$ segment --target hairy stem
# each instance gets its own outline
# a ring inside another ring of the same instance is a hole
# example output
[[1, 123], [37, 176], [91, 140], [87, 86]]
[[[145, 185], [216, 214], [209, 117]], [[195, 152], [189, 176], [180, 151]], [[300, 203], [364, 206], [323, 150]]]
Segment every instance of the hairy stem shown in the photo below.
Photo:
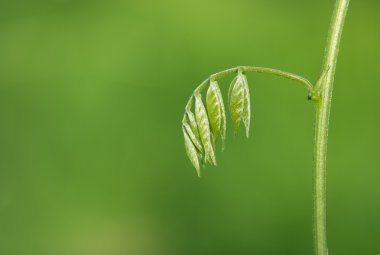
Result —
[[323, 66], [323, 74], [319, 84], [317, 84], [317, 88], [320, 92], [320, 96], [318, 100], [316, 100], [316, 117], [315, 140], [314, 165], [314, 243], [315, 255], [327, 255], [328, 253], [326, 235], [326, 166], [327, 146], [329, 119], [334, 78], [338, 54], [341, 35], [343, 30], [344, 22], [349, 3], [349, 0], [336, 0], [335, 7], [330, 25], [328, 38]]
[[237, 72], [240, 70], [243, 72], [250, 72], [265, 73], [274, 75], [293, 80], [297, 81], [303, 85], [307, 89], [309, 93], [313, 93], [314, 91], [312, 83], [305, 78], [295, 74], [288, 72], [276, 69], [263, 67], [247, 66], [240, 66], [228, 69], [227, 69], [217, 73], [213, 74], [199, 85], [196, 89], [195, 92], [199, 92], [203, 90], [207, 85], [207, 84], [210, 80], [211, 79], [216, 80]]

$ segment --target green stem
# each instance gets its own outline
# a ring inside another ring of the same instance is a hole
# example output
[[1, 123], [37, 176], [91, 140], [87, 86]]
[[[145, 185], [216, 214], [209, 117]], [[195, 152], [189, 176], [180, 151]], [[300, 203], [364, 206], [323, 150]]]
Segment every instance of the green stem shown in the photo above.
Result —
[[288, 72], [276, 69], [263, 67], [247, 66], [239, 66], [233, 68], [227, 69], [217, 73], [213, 74], [199, 85], [195, 90], [195, 93], [201, 92], [207, 86], [210, 79], [216, 80], [224, 77], [231, 74], [235, 73], [239, 70], [240, 70], [244, 72], [250, 72], [265, 73], [274, 75], [293, 80], [297, 81], [303, 85], [307, 89], [309, 93], [313, 93], [314, 89], [313, 90], [313, 86], [310, 81], [309, 81], [305, 78], [295, 74]]
[[323, 68], [323, 76], [316, 88], [320, 91], [320, 98], [316, 102], [316, 117], [315, 140], [314, 165], [314, 243], [315, 255], [327, 255], [328, 253], [326, 235], [326, 165], [327, 147], [328, 135], [329, 119], [334, 78], [338, 54], [341, 35], [343, 30], [344, 22], [349, 3], [349, 0], [337, 0], [335, 6], [330, 26]]

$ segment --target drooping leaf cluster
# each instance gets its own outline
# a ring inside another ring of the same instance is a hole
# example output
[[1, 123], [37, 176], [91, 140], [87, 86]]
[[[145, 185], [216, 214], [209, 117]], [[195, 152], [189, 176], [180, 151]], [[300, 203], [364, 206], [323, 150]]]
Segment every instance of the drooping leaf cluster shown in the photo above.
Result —
[[[220, 135], [222, 143], [222, 149], [224, 149], [226, 136], [226, 113], [222, 95], [217, 81], [211, 78], [208, 82], [208, 88], [205, 96], [206, 104], [203, 103], [202, 94], [199, 90], [195, 90], [186, 107], [185, 114], [182, 123], [182, 128], [184, 136], [186, 152], [191, 162], [196, 169], [199, 177], [201, 176], [201, 166], [208, 162], [212, 165], [217, 165], [215, 153], [217, 139]], [[228, 97], [229, 97], [229, 108], [234, 127], [236, 132], [242, 121], [245, 127], [247, 139], [249, 134], [251, 114], [250, 95], [247, 79], [244, 73], [239, 71], [237, 75], [233, 80], [230, 85]]]

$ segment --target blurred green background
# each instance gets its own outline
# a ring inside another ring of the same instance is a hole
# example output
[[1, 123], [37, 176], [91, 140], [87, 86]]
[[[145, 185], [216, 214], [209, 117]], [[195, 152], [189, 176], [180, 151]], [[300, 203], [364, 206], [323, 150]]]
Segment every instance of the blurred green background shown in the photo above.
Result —
[[[234, 138], [229, 121], [226, 150], [217, 152], [219, 167], [206, 167], [202, 179], [198, 179], [185, 154], [180, 124], [186, 102], [195, 87], [210, 74], [236, 65], [253, 65], [279, 68], [305, 76], [314, 82], [319, 76], [333, 1], [305, 1], [255, 0], [221, 1], [209, 0], [175, 1], [13, 0], [0, 2], [0, 255], [151, 255], [312, 254], [312, 204], [313, 104], [306, 100], [307, 94], [302, 87], [293, 82], [262, 74], [249, 74], [253, 107], [253, 125], [251, 138], [246, 140], [242, 131]], [[380, 2], [352, 0], [344, 33], [337, 70], [331, 119], [328, 165], [328, 241], [330, 254], [380, 254], [380, 201], [379, 116]], [[232, 76], [221, 81], [224, 95]]]

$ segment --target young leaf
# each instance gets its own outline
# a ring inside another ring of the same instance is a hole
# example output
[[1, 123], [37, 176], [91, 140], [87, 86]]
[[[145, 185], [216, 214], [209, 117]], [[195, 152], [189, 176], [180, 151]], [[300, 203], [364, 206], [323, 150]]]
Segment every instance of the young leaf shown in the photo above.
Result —
[[198, 126], [196, 122], [195, 116], [194, 116], [193, 112], [189, 111], [191, 110], [186, 110], [186, 115], [189, 122], [191, 128], [194, 134], [199, 141], [200, 139], [200, 138]]
[[214, 142], [218, 136], [221, 124], [221, 106], [218, 98], [218, 94], [217, 90], [219, 90], [218, 86], [216, 81], [211, 81], [210, 84], [209, 89], [208, 89], [206, 98], [207, 110], [210, 124], [214, 139], [213, 143]]
[[191, 110], [193, 106], [194, 102], [194, 98], [193, 95], [190, 99], [190, 100], [186, 107], [185, 120], [187, 116], [187, 119], [193, 132], [199, 141], [200, 138], [197, 124], [195, 118], [195, 117], [192, 111]]
[[202, 149], [201, 141], [198, 139], [197, 138], [190, 126], [187, 122], [184, 122], [183, 125], [184, 128], [192, 142], [196, 148], [200, 153], [203, 153], [203, 147]]
[[[216, 85], [217, 97], [220, 104], [221, 112], [221, 124], [220, 131], [222, 142], [222, 149], [223, 151], [225, 146], [226, 130], [226, 116], [224, 104], [221, 92], [218, 85], [217, 87]], [[217, 86], [217, 83], [216, 84]]]
[[196, 169], [199, 178], [201, 176], [199, 159], [198, 156], [197, 151], [194, 145], [188, 135], [185, 129], [183, 127], [183, 131], [185, 143], [186, 152], [188, 157], [193, 165]]
[[249, 135], [250, 123], [251, 115], [251, 111], [250, 96], [248, 82], [246, 77], [243, 73], [242, 76], [244, 88], [244, 103], [243, 114], [242, 118], [246, 129], [246, 136], [248, 139]]
[[236, 132], [240, 125], [243, 116], [244, 106], [245, 101], [244, 97], [245, 89], [243, 76], [240, 72], [238, 75], [233, 81], [230, 86], [230, 96], [229, 94], [230, 108], [231, 116], [233, 121], [234, 127]]
[[236, 82], [238, 78], [238, 76], [235, 76], [231, 82], [230, 85], [228, 93], [228, 97], [230, 100], [231, 96], [231, 93], [234, 86], [233, 86]]
[[214, 150], [211, 141], [211, 135], [209, 122], [206, 110], [201, 98], [201, 94], [197, 94], [196, 96], [195, 94], [195, 116], [199, 131], [201, 140], [204, 148], [205, 154], [205, 159], [212, 164], [216, 165], [216, 160]]
[[222, 139], [222, 149], [224, 149], [226, 133], [226, 116], [225, 109], [221, 92], [219, 87], [217, 81], [213, 80], [210, 82], [210, 86], [207, 93], [207, 108], [209, 116], [210, 122], [211, 127], [214, 135], [214, 139], [216, 140], [219, 133], [219, 131]]

